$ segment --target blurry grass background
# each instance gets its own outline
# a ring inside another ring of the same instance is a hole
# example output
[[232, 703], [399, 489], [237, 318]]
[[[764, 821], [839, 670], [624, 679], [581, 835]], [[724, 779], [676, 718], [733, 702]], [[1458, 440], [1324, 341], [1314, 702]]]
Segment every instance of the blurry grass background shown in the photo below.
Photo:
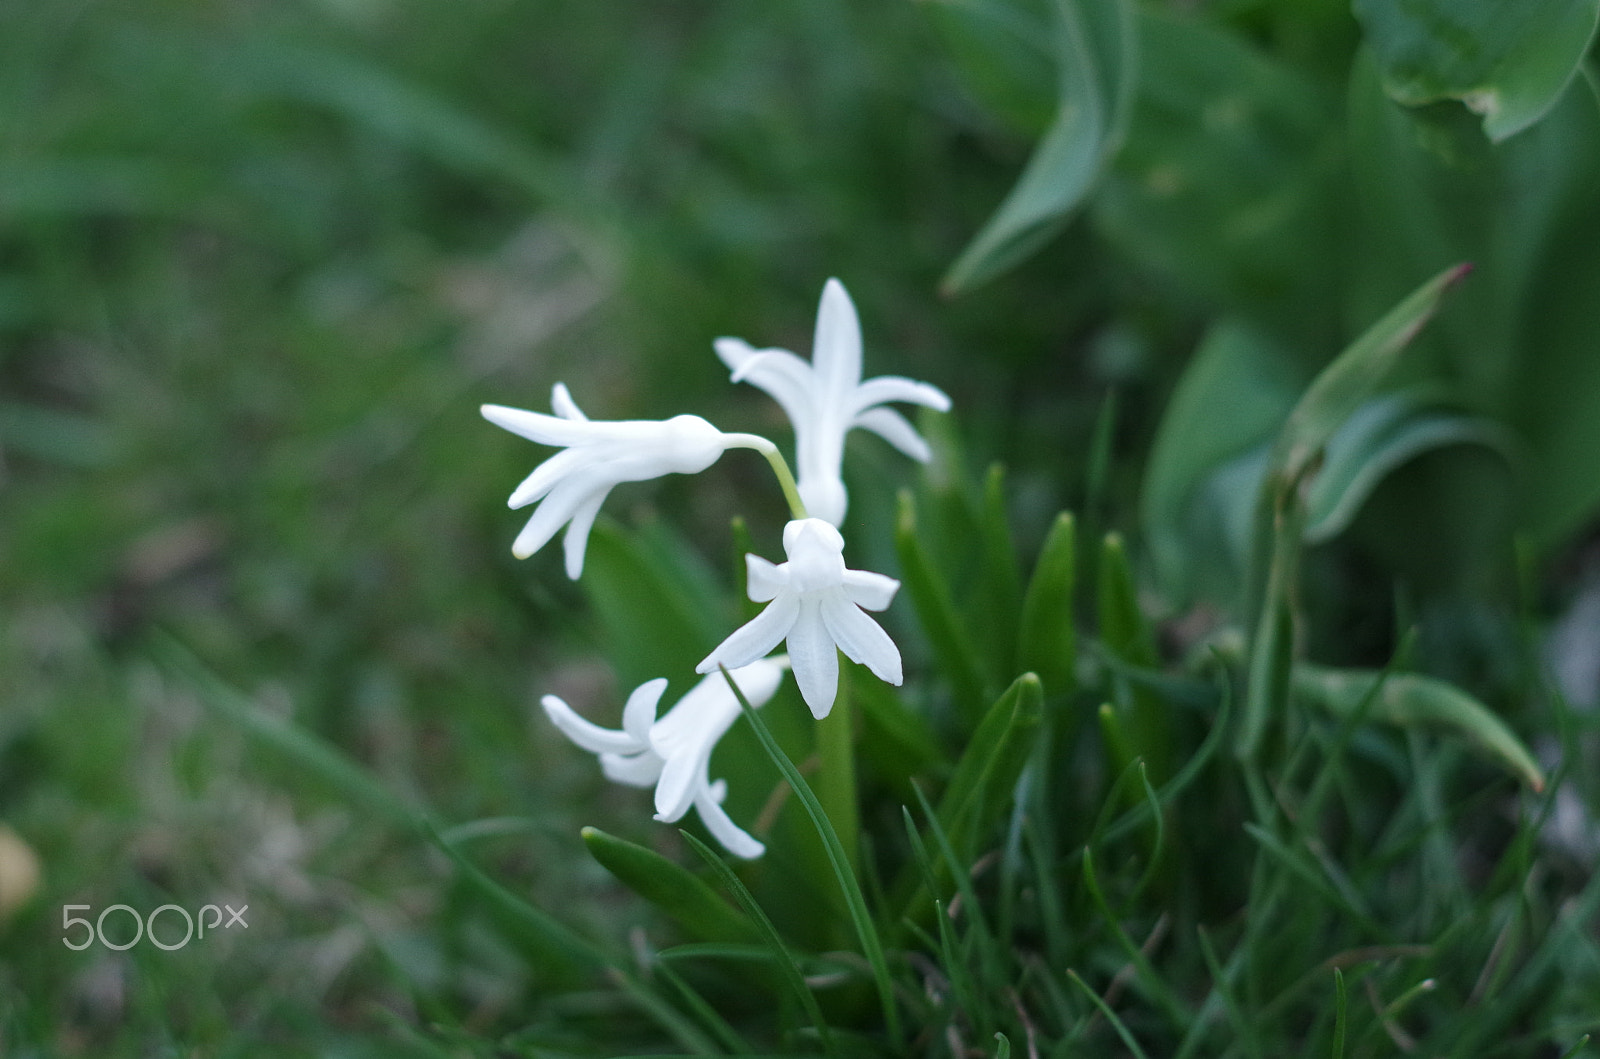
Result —
[[[1161, 79], [1092, 217], [977, 294], [941, 301], [938, 282], [1013, 183], [1049, 110], [1015, 87], [1051, 73], [1037, 55], [975, 92], [921, 4], [817, 0], [628, 4], [335, 0], [274, 4], [38, 0], [0, 4], [0, 814], [38, 856], [43, 885], [0, 934], [0, 1042], [14, 1054], [403, 1054], [410, 1027], [438, 1021], [474, 1033], [617, 1017], [605, 995], [530, 993], [528, 973], [458, 889], [444, 860], [254, 747], [160, 659], [175, 638], [230, 684], [368, 764], [392, 790], [452, 821], [509, 820], [474, 847], [498, 873], [585, 932], [619, 939], [641, 916], [576, 848], [579, 825], [637, 818], [637, 798], [608, 786], [533, 714], [540, 692], [611, 703], [626, 691], [603, 661], [578, 590], [547, 555], [515, 564], [504, 497], [541, 454], [478, 419], [484, 400], [541, 409], [558, 378], [596, 418], [703, 414], [726, 429], [780, 430], [770, 405], [729, 385], [709, 342], [725, 333], [805, 352], [822, 279], [841, 277], [862, 309], [870, 371], [922, 377], [950, 391], [970, 465], [1007, 460], [1020, 551], [1031, 556], [1056, 509], [1086, 501], [1096, 419], [1118, 393], [1096, 525], [1134, 527], [1140, 473], [1185, 359], [1218, 312], [1244, 312], [1286, 344], [1290, 375], [1320, 364], [1379, 309], [1449, 260], [1379, 258], [1391, 276], [1342, 275], [1351, 257], [1333, 207], [1350, 193], [1341, 112], [1358, 29], [1342, 6], [1319, 3], [1281, 19], [1264, 5], [1226, 4], [1235, 34], [1215, 46], [1225, 66], [1248, 41], [1284, 65], [1237, 64], [1277, 110], [1210, 174], [1240, 178], [1253, 213], [1234, 227], [1233, 200], [1178, 203], [1176, 229], [1154, 214], [1171, 145], [1186, 146], [1188, 96]], [[1422, 639], [1433, 668], [1505, 690], [1527, 682], [1509, 613], [1509, 525], [1439, 577], [1382, 542], [1412, 523], [1403, 495], [1382, 495], [1368, 541], [1329, 552], [1312, 633], [1335, 662], [1381, 663], [1418, 598], [1389, 589], [1398, 566], [1445, 609]], [[632, 524], [668, 509], [720, 574], [729, 516], [744, 512], [771, 529], [783, 516], [759, 463], [727, 457], [712, 476], [620, 490], [610, 513]], [[126, 903], [144, 911], [163, 904], [250, 903], [248, 934], [219, 933], [178, 953], [61, 946], [61, 905]], [[1561, 494], [1539, 555], [1569, 573], [1584, 561], [1570, 543], [1593, 505]], [[875, 448], [850, 473], [889, 482], [905, 472]], [[1471, 123], [1452, 110], [1430, 133], [1447, 147]], [[1206, 114], [1219, 143], [1241, 118], [1226, 108]], [[1181, 224], [1225, 233], [1232, 259]], [[1563, 607], [1574, 592], [1560, 581], [1539, 603]]]

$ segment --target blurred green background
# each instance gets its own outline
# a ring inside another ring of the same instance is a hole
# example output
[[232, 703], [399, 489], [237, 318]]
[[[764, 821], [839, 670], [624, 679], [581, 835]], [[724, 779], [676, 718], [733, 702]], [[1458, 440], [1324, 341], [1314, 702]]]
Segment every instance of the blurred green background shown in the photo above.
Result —
[[[784, 432], [768, 401], [727, 381], [709, 343], [722, 334], [806, 352], [822, 280], [838, 275], [862, 310], [869, 372], [925, 378], [956, 398], [933, 476], [968, 484], [990, 459], [1006, 461], [1019, 551], [1030, 556], [1063, 505], [1135, 538], [1151, 609], [1163, 617], [1235, 613], [1243, 568], [1238, 518], [1255, 496], [1239, 476], [1317, 368], [1421, 280], [1463, 259], [1478, 266], [1349, 448], [1351, 521], [1312, 561], [1311, 653], [1333, 663], [1382, 663], [1400, 626], [1422, 614], [1435, 670], [1472, 675], [1490, 701], [1521, 679], [1506, 643], [1520, 538], [1538, 610], [1566, 606], [1600, 495], [1600, 100], [1589, 68], [1557, 84], [1527, 127], [1488, 129], [1445, 88], [1401, 84], [1420, 61], [1380, 4], [1297, 3], [1085, 4], [1081, 39], [1055, 33], [1063, 5], [1039, 2], [473, 2], [10, 2], [0, 4], [0, 817], [35, 854], [43, 882], [0, 930], [0, 1042], [12, 1054], [403, 1054], [416, 1025], [487, 1033], [519, 1018], [564, 1025], [606, 1012], [589, 993], [527, 1006], [528, 974], [455, 886], [443, 860], [255, 746], [170, 664], [175, 651], [366, 763], [394, 791], [450, 821], [490, 820], [478, 848], [499, 875], [589, 933], [620, 938], [631, 921], [573, 838], [579, 825], [637, 817], [637, 805], [543, 727], [537, 695], [617, 701], [617, 655], [550, 554], [516, 564], [505, 496], [544, 453], [483, 423], [482, 401], [543, 410], [557, 379], [598, 419], [702, 414], [725, 429]], [[607, 510], [622, 523], [648, 526], [665, 510], [716, 576], [731, 568], [733, 514], [769, 533], [784, 516], [760, 463], [727, 456], [713, 474], [620, 489]], [[230, 899], [251, 904], [250, 930], [173, 952], [70, 952], [59, 943], [62, 904], [198, 905]], [[849, 463], [856, 525], [888, 524], [889, 491], [913, 472], [872, 440]], [[976, 242], [1033, 157], [1007, 223]], [[1529, 35], [1583, 46], [1588, 37], [1535, 20]], [[864, 553], [891, 563], [886, 536]]]

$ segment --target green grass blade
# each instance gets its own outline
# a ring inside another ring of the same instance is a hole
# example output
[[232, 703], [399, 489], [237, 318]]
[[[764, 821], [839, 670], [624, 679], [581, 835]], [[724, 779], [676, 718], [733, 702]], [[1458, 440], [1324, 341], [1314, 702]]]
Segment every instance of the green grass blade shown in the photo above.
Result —
[[903, 580], [919, 619], [934, 649], [934, 656], [951, 682], [958, 705], [971, 719], [979, 716], [986, 700], [983, 676], [971, 642], [956, 611], [948, 585], [932, 564], [918, 534], [915, 500], [909, 490], [902, 490], [899, 496], [895, 539]]
[[1347, 1030], [1347, 991], [1342, 970], [1335, 967], [1334, 972], [1336, 999], [1334, 1035], [1332, 1053], [1332, 1059], [1343, 1059]]
[[849, 910], [865, 956], [871, 966], [890, 1039], [896, 1048], [901, 1047], [903, 1035], [887, 963], [881, 941], [859, 884], [849, 866], [849, 860], [817, 797], [794, 764], [784, 752], [757, 711], [752, 708], [743, 693], [723, 668], [724, 676], [767, 754], [782, 773], [809, 816], [820, 837]]
[[1126, 1026], [1105, 1001], [1084, 982], [1075, 970], [1070, 969], [1066, 972], [1068, 978], [1084, 992], [1095, 1006], [1111, 1025], [1135, 1059], [1148, 1059], [1147, 1055]]
[[1046, 538], [1022, 603], [1019, 622], [1016, 671], [1038, 673], [1046, 692], [1053, 696], [1069, 695], [1076, 686], [1076, 632], [1073, 607], [1076, 578], [1076, 535], [1074, 518], [1070, 513], [1062, 512], [1056, 517]]
[[594, 827], [585, 827], [581, 833], [585, 846], [596, 861], [627, 887], [650, 902], [696, 937], [712, 941], [735, 942], [755, 941], [758, 935], [752, 923], [720, 897], [698, 877], [672, 861], [649, 849], [608, 834]]

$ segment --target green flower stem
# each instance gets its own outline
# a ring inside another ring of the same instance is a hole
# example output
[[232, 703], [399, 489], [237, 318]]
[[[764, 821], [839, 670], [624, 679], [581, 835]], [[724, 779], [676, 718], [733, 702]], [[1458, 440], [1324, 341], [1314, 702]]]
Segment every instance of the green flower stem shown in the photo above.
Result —
[[850, 694], [848, 664], [841, 664], [839, 676], [838, 691], [831, 713], [817, 724], [817, 746], [820, 762], [817, 783], [818, 797], [839, 838], [852, 871], [858, 869], [859, 815], [853, 746], [853, 712]]
[[764, 456], [774, 472], [787, 501], [793, 518], [797, 520], [807, 518], [808, 514], [799, 494], [796, 482], [787, 463], [774, 443], [758, 435], [735, 433], [726, 435], [728, 448], [744, 448], [754, 450]]

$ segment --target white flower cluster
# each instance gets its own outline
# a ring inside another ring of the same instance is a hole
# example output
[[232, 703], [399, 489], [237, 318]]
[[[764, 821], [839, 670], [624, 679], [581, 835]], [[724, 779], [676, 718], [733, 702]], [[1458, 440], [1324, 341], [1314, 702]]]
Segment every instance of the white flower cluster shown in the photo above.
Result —
[[[775, 564], [747, 555], [749, 599], [769, 604], [753, 620], [735, 631], [696, 667], [706, 676], [658, 721], [655, 714], [667, 680], [651, 680], [629, 695], [620, 732], [588, 723], [555, 695], [541, 701], [551, 721], [579, 747], [597, 754], [607, 778], [631, 786], [655, 787], [656, 819], [672, 823], [694, 807], [710, 833], [735, 856], [753, 858], [764, 852], [761, 843], [734, 824], [722, 807], [727, 784], [709, 779], [711, 750], [740, 714], [738, 701], [718, 668], [724, 667], [752, 707], [761, 707], [775, 694], [785, 669], [792, 669], [803, 698], [817, 719], [828, 716], [837, 694], [839, 650], [893, 685], [903, 681], [900, 653], [891, 638], [864, 610], [883, 611], [900, 586], [892, 577], [846, 568], [840, 531], [848, 500], [841, 474], [845, 437], [856, 426], [873, 431], [916, 460], [927, 461], [930, 449], [907, 420], [885, 404], [897, 400], [948, 411], [950, 399], [933, 385], [887, 375], [862, 381], [862, 341], [857, 313], [842, 284], [831, 278], [823, 289], [810, 364], [785, 349], [756, 350], [740, 339], [720, 338], [714, 347], [736, 381], [747, 381], [767, 392], [785, 410], [795, 433], [799, 475], [795, 491], [804, 510], [784, 528], [785, 563]], [[525, 559], [549, 542], [564, 524], [565, 571], [574, 581], [581, 575], [588, 536], [607, 494], [619, 483], [704, 471], [729, 448], [752, 448], [774, 457], [777, 446], [756, 435], [725, 433], [698, 416], [680, 415], [664, 421], [590, 421], [559, 382], [551, 393], [554, 416], [495, 405], [482, 406], [483, 417], [511, 432], [562, 450], [538, 466], [509, 497], [511, 509], [539, 504], [513, 544], [514, 555]], [[765, 657], [784, 641], [789, 655]]]

